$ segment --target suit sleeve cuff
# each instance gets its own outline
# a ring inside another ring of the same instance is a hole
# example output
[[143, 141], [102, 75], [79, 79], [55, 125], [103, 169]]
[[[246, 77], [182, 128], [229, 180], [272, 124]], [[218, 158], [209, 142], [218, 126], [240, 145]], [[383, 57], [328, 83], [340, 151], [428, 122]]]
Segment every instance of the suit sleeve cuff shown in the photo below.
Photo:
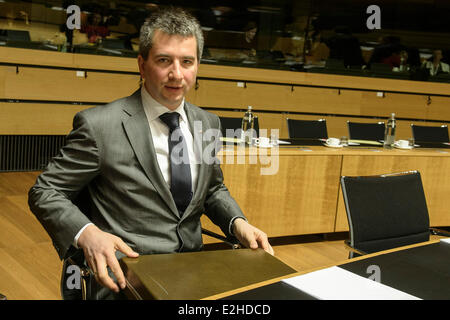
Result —
[[247, 219], [245, 217], [241, 216], [235, 216], [237, 217], [233, 217], [230, 222], [229, 227], [229, 231], [230, 235], [235, 236], [233, 230], [233, 225], [235, 220], [239, 218], [243, 219], [243, 220], [247, 221]]
[[80, 237], [82, 233], [89, 225], [93, 225], [93, 223], [89, 223], [87, 224], [80, 229], [80, 230], [76, 235], [74, 239], [73, 246], [77, 249], [78, 249], [78, 245], [77, 245], [79, 237]]

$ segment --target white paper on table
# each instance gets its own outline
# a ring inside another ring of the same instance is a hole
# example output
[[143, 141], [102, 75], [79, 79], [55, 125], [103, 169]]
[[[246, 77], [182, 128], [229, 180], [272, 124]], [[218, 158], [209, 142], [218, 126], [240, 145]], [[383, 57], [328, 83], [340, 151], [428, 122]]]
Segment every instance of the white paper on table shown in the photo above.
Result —
[[439, 241], [444, 242], [450, 244], [450, 238], [444, 238], [446, 239], [442, 239]]
[[361, 276], [335, 266], [306, 274], [282, 280], [284, 282], [318, 299], [325, 300], [421, 300], [421, 299], [396, 289]]
[[280, 144], [291, 144], [291, 142], [280, 140], [278, 140], [277, 143]]

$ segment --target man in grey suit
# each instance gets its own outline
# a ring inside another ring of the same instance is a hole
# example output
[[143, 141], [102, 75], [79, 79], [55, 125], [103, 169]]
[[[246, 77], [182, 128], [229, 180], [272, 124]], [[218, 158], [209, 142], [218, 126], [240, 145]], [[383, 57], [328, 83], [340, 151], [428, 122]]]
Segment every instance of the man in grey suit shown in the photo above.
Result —
[[[255, 249], [260, 247], [273, 255], [273, 250], [268, 241], [266, 234], [248, 223], [238, 205], [225, 187], [220, 166], [216, 161], [205, 161], [205, 155], [215, 159], [215, 154], [208, 154], [208, 140], [197, 137], [208, 131], [220, 132], [220, 122], [218, 117], [186, 102], [184, 98], [189, 89], [195, 84], [198, 67], [203, 48], [203, 37], [198, 21], [180, 9], [167, 9], [153, 14], [141, 29], [138, 65], [144, 84], [132, 95], [105, 105], [85, 110], [74, 116], [73, 129], [67, 137], [67, 143], [39, 177], [29, 193], [29, 206], [50, 235], [61, 259], [69, 257], [75, 248], [81, 248], [87, 263], [94, 273], [95, 281], [90, 280], [89, 298], [120, 298], [125, 285], [125, 279], [117, 259], [124, 256], [136, 257], [140, 254], [150, 254], [202, 250], [200, 217], [204, 212], [227, 236], [235, 236], [243, 245]], [[89, 191], [89, 212], [82, 212], [74, 202], [81, 190]], [[178, 151], [182, 161], [175, 156]], [[176, 135], [179, 139], [173, 144]]]

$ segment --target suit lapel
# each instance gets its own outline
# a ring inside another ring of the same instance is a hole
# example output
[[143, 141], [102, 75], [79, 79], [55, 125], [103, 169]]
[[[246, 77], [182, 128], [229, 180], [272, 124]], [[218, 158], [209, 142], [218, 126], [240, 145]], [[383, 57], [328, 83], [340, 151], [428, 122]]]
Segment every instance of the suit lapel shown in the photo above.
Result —
[[147, 118], [142, 103], [140, 89], [131, 96], [126, 99], [123, 108], [125, 112], [128, 116], [123, 120], [123, 125], [131, 145], [139, 162], [147, 176], [161, 197], [176, 216], [179, 217], [179, 214], [172, 196], [169, 187], [165, 181], [159, 167], [154, 149], [153, 141]]
[[[195, 111], [195, 110], [189, 103], [185, 103], [185, 108], [186, 114], [188, 118], [190, 130], [193, 135], [194, 139], [194, 149], [195, 153], [200, 155], [200, 164], [199, 166], [197, 182], [194, 194], [190, 204], [183, 215], [183, 219], [184, 218], [189, 215], [189, 214], [195, 206], [194, 205], [203, 194], [203, 187], [205, 183], [206, 179], [207, 169], [208, 167], [203, 158], [203, 150], [205, 150], [206, 144], [207, 142], [202, 140], [203, 133], [210, 128], [204, 127], [207, 123], [201, 114]], [[195, 123], [197, 120], [197, 124]]]

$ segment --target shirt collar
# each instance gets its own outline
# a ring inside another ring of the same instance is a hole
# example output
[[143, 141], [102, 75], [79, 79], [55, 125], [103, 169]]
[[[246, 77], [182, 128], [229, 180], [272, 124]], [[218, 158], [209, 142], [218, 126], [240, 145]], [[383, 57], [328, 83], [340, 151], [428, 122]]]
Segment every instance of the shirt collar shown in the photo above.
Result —
[[184, 108], [185, 100], [184, 98], [178, 107], [173, 111], [162, 105], [158, 102], [149, 94], [144, 85], [142, 85], [141, 90], [142, 103], [147, 116], [149, 121], [153, 121], [163, 114], [169, 112], [179, 112], [181, 120], [187, 123], [187, 116]]

